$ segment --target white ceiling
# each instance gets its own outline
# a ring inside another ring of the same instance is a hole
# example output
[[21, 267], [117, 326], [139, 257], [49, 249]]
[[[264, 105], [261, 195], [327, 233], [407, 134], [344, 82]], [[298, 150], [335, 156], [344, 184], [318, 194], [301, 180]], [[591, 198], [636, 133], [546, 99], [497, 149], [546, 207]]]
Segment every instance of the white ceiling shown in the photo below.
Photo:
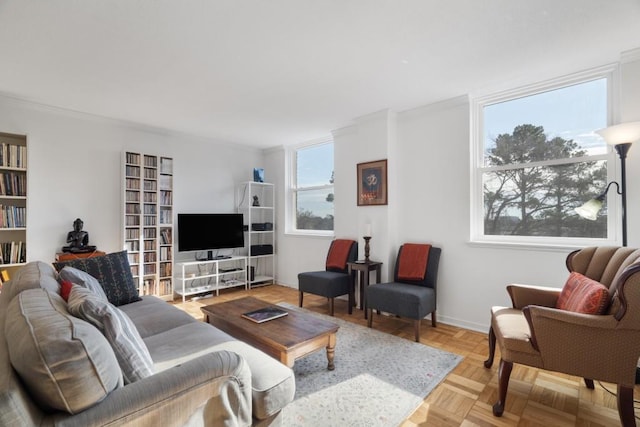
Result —
[[640, 47], [640, 0], [179, 0], [0, 0], [0, 94], [60, 107], [258, 147], [293, 144], [329, 135], [330, 131], [349, 124], [354, 118], [387, 108], [400, 111], [473, 92], [524, 81], [534, 81], [616, 61], [621, 52]]

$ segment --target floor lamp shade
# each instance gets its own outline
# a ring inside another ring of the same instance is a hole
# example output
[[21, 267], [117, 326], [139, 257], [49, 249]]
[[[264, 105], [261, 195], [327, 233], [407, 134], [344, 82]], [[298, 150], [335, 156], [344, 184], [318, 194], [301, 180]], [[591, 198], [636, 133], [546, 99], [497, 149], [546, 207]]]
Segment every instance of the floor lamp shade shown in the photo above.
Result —
[[609, 145], [614, 145], [630, 143], [640, 140], [640, 121], [636, 121], [634, 122], [629, 122], [615, 125], [596, 131]]
[[634, 121], [615, 125], [596, 131], [608, 144], [614, 147], [620, 158], [621, 164], [621, 187], [619, 193], [622, 199], [622, 242], [623, 246], [627, 246], [627, 208], [626, 197], [627, 193], [626, 188], [626, 157], [632, 143], [636, 141], [640, 140], [640, 121]]

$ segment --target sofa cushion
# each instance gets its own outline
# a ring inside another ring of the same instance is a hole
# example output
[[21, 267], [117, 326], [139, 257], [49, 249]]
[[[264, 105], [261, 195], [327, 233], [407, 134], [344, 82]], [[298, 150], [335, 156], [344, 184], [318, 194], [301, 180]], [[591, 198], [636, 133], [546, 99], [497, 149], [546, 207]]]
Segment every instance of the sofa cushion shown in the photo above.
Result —
[[85, 271], [80, 270], [71, 266], [64, 266], [59, 273], [59, 278], [84, 287], [94, 292], [97, 296], [106, 301], [108, 299], [101, 285], [97, 279]]
[[133, 324], [126, 314], [113, 305], [97, 296], [90, 290], [78, 285], [74, 285], [71, 290], [68, 303], [68, 309], [70, 313], [87, 321], [97, 327], [109, 341], [118, 361], [126, 384], [134, 382], [153, 374], [153, 362], [146, 346]]
[[604, 285], [581, 274], [576, 272], [572, 272], [564, 286], [559, 296], [556, 304], [556, 308], [569, 311], [588, 314], [604, 314], [610, 302], [608, 289]]
[[186, 324], [149, 337], [144, 339], [145, 343], [151, 354], [156, 372], [162, 371], [178, 365], [211, 352], [211, 348], [216, 345], [236, 339], [220, 330], [204, 322], [194, 322]]
[[127, 250], [101, 256], [86, 258], [76, 259], [68, 261], [54, 263], [55, 268], [60, 271], [66, 266], [70, 266], [86, 272], [97, 279], [104, 290], [108, 300], [116, 306], [126, 304], [140, 300], [139, 294], [132, 275], [127, 255]]
[[21, 292], [28, 289], [43, 288], [55, 293], [59, 293], [59, 285], [56, 272], [51, 265], [40, 261], [36, 261], [28, 263], [15, 272], [12, 279], [3, 285], [1, 295], [3, 300], [7, 303]]
[[32, 289], [24, 291], [10, 302], [6, 315], [11, 320], [5, 323], [5, 334], [11, 364], [20, 377], [34, 399], [45, 410], [59, 410], [74, 414], [82, 411], [101, 401], [113, 390], [122, 384], [122, 375], [115, 356], [108, 342], [97, 329], [88, 323], [69, 314], [65, 303], [59, 295], [43, 289]]
[[291, 368], [268, 356], [263, 352], [248, 344], [238, 340], [234, 340], [211, 347], [213, 351], [227, 350], [238, 354], [246, 360], [252, 373], [252, 404], [253, 416], [258, 419], [266, 419], [277, 413], [293, 399], [295, 394], [295, 377]]
[[295, 393], [295, 377], [292, 370], [275, 359], [268, 356], [258, 349], [236, 339], [209, 324], [202, 322], [196, 322], [183, 325], [169, 331], [146, 338], [145, 342], [150, 350], [157, 371], [162, 371], [196, 358], [208, 353], [225, 350], [239, 354], [246, 360], [251, 370], [252, 400], [253, 416], [258, 419], [266, 419], [277, 413], [288, 403], [292, 401]]
[[134, 323], [141, 337], [145, 339], [148, 337], [191, 323], [199, 323], [196, 319], [185, 312], [176, 308], [171, 304], [155, 296], [144, 296], [137, 302], [117, 307], [125, 312]]

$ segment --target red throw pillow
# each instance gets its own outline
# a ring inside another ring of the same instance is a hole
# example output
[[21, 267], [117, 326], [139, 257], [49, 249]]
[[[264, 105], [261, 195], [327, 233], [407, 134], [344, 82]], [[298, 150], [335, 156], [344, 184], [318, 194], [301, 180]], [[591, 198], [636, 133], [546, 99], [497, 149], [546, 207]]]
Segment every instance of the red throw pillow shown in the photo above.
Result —
[[610, 302], [608, 289], [604, 285], [581, 274], [576, 272], [572, 272], [562, 290], [556, 304], [556, 308], [574, 312], [589, 314], [604, 314]]
[[341, 239], [335, 239], [330, 246], [326, 264], [326, 269], [334, 269], [345, 270], [347, 262], [351, 247], [354, 242], [353, 240]]
[[427, 244], [417, 244], [405, 243], [402, 248], [398, 262], [399, 263], [397, 276], [399, 280], [418, 281], [424, 280], [428, 261], [429, 253], [431, 245]]
[[65, 301], [68, 301], [68, 299], [73, 283], [67, 280], [63, 280], [61, 283], [60, 292], [60, 294]]

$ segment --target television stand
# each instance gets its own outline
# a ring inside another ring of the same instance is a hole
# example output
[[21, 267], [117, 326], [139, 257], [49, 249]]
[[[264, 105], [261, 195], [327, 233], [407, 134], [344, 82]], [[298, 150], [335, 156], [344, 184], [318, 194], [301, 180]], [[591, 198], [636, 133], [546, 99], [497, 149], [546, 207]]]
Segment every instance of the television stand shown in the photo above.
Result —
[[213, 255], [213, 251], [212, 250], [208, 250], [210, 251], [207, 251], [207, 256], [206, 260], [214, 260], [227, 259], [231, 259], [232, 257], [233, 256], [225, 255]]
[[248, 264], [246, 256], [224, 256], [224, 258], [215, 258], [212, 260], [197, 260], [194, 262], [182, 262], [176, 263], [178, 273], [177, 280], [183, 285], [174, 287], [174, 292], [182, 297], [184, 303], [187, 297], [193, 297], [197, 295], [210, 294], [219, 295], [219, 290], [234, 287], [242, 286], [247, 290], [248, 286], [247, 268]]

